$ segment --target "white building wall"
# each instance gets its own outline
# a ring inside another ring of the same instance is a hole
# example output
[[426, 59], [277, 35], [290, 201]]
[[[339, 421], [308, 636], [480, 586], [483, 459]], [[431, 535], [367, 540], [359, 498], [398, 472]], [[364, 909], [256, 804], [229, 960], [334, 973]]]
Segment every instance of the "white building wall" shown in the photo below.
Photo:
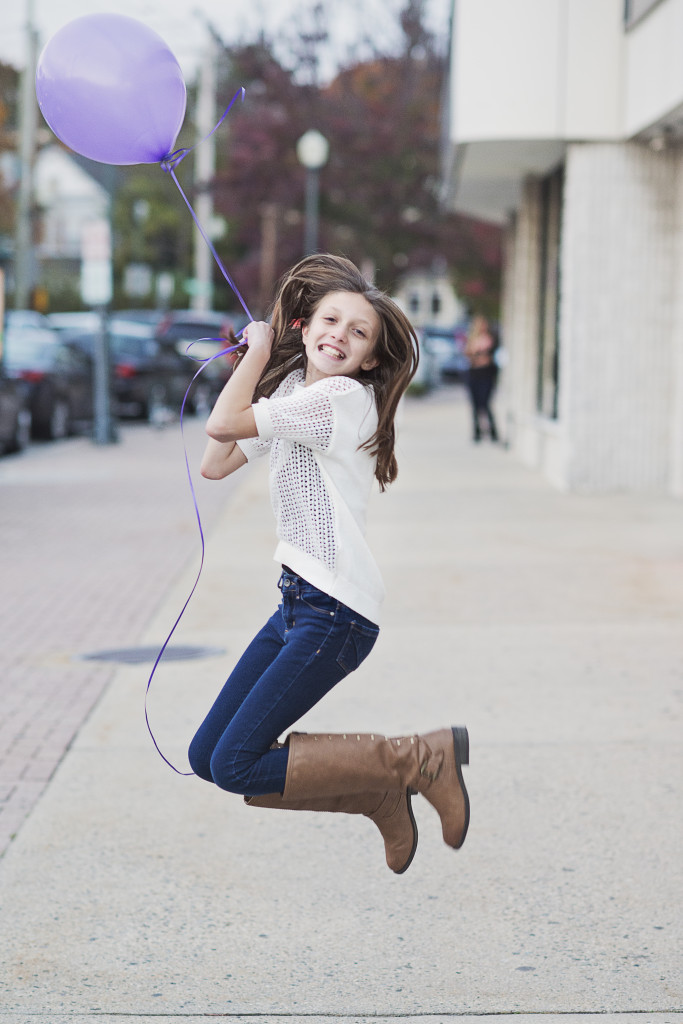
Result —
[[499, 411], [505, 439], [516, 456], [525, 464], [541, 471], [557, 488], [567, 487], [567, 452], [566, 429], [561, 419], [555, 420], [539, 414], [537, 404], [538, 354], [540, 300], [540, 284], [541, 194], [538, 180], [531, 178], [526, 181], [518, 213], [508, 233], [503, 290], [503, 336], [510, 358], [503, 374], [499, 398]]
[[670, 488], [672, 494], [683, 497], [683, 152], [679, 149], [673, 157], [675, 164], [675, 215], [673, 219], [675, 238], [675, 250], [673, 263], [672, 332], [672, 403], [670, 429], [671, 437], [671, 455]]
[[560, 136], [568, 139], [606, 139], [618, 137], [623, 128], [622, 85], [624, 56], [623, 33], [623, 0], [563, 0], [566, 29], [566, 62], [564, 110], [564, 123], [560, 125]]
[[108, 217], [109, 201], [108, 193], [73, 160], [67, 152], [56, 144], [42, 150], [37, 157], [35, 167], [35, 189], [36, 201], [42, 210], [42, 237], [38, 247], [39, 255], [44, 258], [81, 258], [81, 238], [84, 225], [88, 222]]
[[[556, 39], [559, 31], [559, 0], [522, 0], [512, 3], [501, 0], [479, 0], [478, 3], [456, 4], [453, 113], [454, 135], [457, 141], [502, 138], [537, 138], [555, 134], [557, 107], [556, 47], [547, 45], [547, 39]], [[529, 55], [529, 23], [534, 24], [540, 42]], [[519, 53], [524, 53], [527, 59], [519, 60]]]
[[670, 481], [671, 426], [673, 409], [673, 260], [676, 239], [674, 159], [635, 144], [576, 144], [569, 147], [566, 164], [560, 326], [560, 416], [571, 442], [567, 468], [567, 486], [580, 490], [667, 489]]
[[535, 341], [537, 333], [539, 301], [539, 284], [538, 239], [540, 235], [538, 189], [534, 182], [527, 182], [523, 191], [523, 198], [508, 240], [503, 293], [503, 336], [509, 357], [503, 376], [501, 395], [505, 408], [503, 420], [507, 442], [528, 465], [537, 465], [539, 458], [538, 436], [533, 428], [535, 395], [536, 363]]
[[624, 136], [632, 137], [678, 108], [683, 101], [683, 0], [666, 0], [654, 8], [625, 35], [624, 109], [625, 113]]
[[517, 293], [514, 284], [517, 273], [516, 221], [512, 221], [504, 230], [502, 244], [502, 263], [504, 270], [501, 281], [500, 322], [501, 342], [506, 354], [506, 365], [499, 377], [495, 405], [501, 439], [508, 445], [513, 443], [515, 435], [515, 410], [511, 371], [510, 355], [516, 347]]
[[451, 137], [456, 143], [497, 140], [571, 138], [614, 138], [622, 131], [621, 87], [623, 52], [623, 0], [476, 0], [456, 3], [451, 87]]
[[[655, 489], [683, 496], [683, 33], [683, 0], [661, 0], [637, 23], [625, 30], [621, 0], [456, 0], [453, 45], [451, 139], [453, 154], [450, 187], [454, 209], [500, 223], [510, 217], [504, 274], [503, 335], [509, 354], [498, 398], [502, 426], [515, 453], [561, 487], [591, 491]], [[562, 161], [565, 171], [560, 293], [560, 371], [557, 421], [540, 416], [536, 408], [538, 344], [540, 214], [539, 177], [551, 173]]]
[[538, 181], [527, 179], [520, 208], [508, 233], [503, 294], [503, 335], [510, 354], [499, 396], [500, 423], [514, 453], [560, 488], [585, 491], [656, 490], [683, 492], [683, 288], [676, 287], [683, 274], [683, 178], [677, 187], [676, 168], [683, 155], [655, 153], [644, 145], [604, 143], [571, 145], [566, 163], [560, 289], [560, 357], [558, 419], [553, 420], [538, 414], [536, 396], [538, 356], [540, 201]]
[[451, 281], [445, 272], [429, 271], [415, 271], [404, 276], [399, 283], [393, 297], [399, 306], [406, 314], [416, 328], [431, 326], [453, 327], [464, 315], [464, 308], [455, 291]]

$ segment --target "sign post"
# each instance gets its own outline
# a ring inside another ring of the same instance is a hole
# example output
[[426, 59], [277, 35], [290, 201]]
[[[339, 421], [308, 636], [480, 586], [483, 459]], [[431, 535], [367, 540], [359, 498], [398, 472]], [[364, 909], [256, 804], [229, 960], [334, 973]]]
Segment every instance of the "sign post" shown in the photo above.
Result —
[[93, 439], [96, 444], [109, 444], [117, 439], [111, 409], [110, 384], [110, 360], [108, 322], [108, 307], [113, 295], [110, 225], [106, 219], [98, 219], [84, 224], [81, 239], [81, 295], [84, 302], [99, 313], [99, 324], [94, 347], [94, 430]]

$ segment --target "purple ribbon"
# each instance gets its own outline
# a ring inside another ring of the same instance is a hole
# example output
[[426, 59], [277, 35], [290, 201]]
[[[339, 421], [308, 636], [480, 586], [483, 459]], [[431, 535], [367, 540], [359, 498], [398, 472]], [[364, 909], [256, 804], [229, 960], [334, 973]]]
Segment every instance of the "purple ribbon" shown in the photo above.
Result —
[[161, 161], [161, 168], [171, 176], [191, 215], [193, 220], [203, 239], [209, 248], [223, 276], [238, 300], [250, 321], [254, 319], [233, 279], [224, 266], [207, 234], [206, 234], [176, 176], [175, 169], [185, 157], [214, 134], [222, 124], [239, 97], [243, 101], [245, 94], [244, 88], [240, 88], [235, 94], [220, 119], [211, 131], [198, 143], [193, 147], [179, 149], [170, 154]]
[[[196, 360], [203, 363], [192, 377], [184, 396], [180, 412], [180, 426], [186, 470], [200, 538], [201, 550], [200, 565], [192, 588], [158, 654], [148, 680], [144, 700], [144, 712], [147, 729], [157, 751], [166, 764], [179, 775], [187, 776], [194, 775], [192, 771], [187, 772], [179, 770], [162, 752], [152, 730], [148, 709], [148, 697], [153, 678], [167, 648], [197, 588], [203, 570], [205, 555], [205, 538], [189, 461], [184, 432], [184, 414], [187, 401], [192, 385], [209, 363], [220, 357], [230, 354], [246, 343], [243, 341], [224, 349], [212, 356]], [[223, 340], [219, 339], [205, 338], [200, 341]], [[186, 351], [189, 356], [189, 350], [195, 342], [193, 342]]]
[[[144, 712], [146, 725], [154, 746], [164, 762], [178, 774], [184, 776], [194, 775], [193, 771], [185, 772], [177, 768], [162, 752], [152, 730], [148, 710], [148, 697], [153, 678], [165, 652], [196, 590], [203, 570], [205, 555], [205, 539], [185, 441], [184, 428], [184, 412], [191, 387], [209, 363], [218, 358], [230, 354], [246, 344], [246, 338], [237, 343], [209, 357], [196, 360], [202, 364], [193, 376], [186, 390], [180, 410], [180, 427], [187, 475], [200, 537], [201, 549], [200, 565], [192, 588], [158, 654], [148, 680], [144, 700]], [[170, 154], [161, 163], [162, 169], [169, 174], [175, 183], [202, 237], [209, 248], [223, 276], [242, 306], [250, 321], [253, 317], [235, 283], [220, 259], [214, 247], [200, 223], [175, 174], [175, 168], [196, 146], [189, 149], [180, 149]], [[234, 96], [217, 124], [198, 145], [205, 141], [217, 131], [238, 98], [244, 98], [245, 91], [242, 87]], [[224, 339], [204, 338], [200, 341], [219, 341]], [[185, 350], [188, 356], [194, 342]]]

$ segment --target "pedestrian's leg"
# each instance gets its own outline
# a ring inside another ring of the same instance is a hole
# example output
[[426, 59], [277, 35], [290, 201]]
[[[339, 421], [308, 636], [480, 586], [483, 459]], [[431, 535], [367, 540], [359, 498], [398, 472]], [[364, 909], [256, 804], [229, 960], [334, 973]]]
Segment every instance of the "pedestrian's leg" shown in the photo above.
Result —
[[478, 442], [481, 438], [481, 430], [479, 418], [479, 404], [476, 371], [470, 368], [467, 378], [467, 385], [473, 421], [473, 440]]
[[480, 413], [484, 415], [488, 422], [489, 433], [492, 441], [497, 441], [498, 437], [495, 420], [493, 414], [490, 403], [492, 398], [494, 388], [496, 373], [496, 367], [494, 365], [483, 367], [479, 370], [478, 393], [478, 401]]
[[486, 409], [489, 424], [490, 436], [492, 441], [494, 442], [498, 441], [498, 435], [497, 428], [493, 412], [489, 404]]

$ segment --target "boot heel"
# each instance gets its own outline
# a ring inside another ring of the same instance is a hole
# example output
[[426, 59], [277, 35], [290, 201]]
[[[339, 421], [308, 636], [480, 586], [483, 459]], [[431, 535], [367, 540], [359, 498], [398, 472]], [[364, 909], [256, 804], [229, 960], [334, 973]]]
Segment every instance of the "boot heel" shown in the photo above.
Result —
[[467, 728], [462, 726], [457, 727], [452, 727], [453, 740], [456, 763], [463, 765], [469, 765], [469, 738]]

